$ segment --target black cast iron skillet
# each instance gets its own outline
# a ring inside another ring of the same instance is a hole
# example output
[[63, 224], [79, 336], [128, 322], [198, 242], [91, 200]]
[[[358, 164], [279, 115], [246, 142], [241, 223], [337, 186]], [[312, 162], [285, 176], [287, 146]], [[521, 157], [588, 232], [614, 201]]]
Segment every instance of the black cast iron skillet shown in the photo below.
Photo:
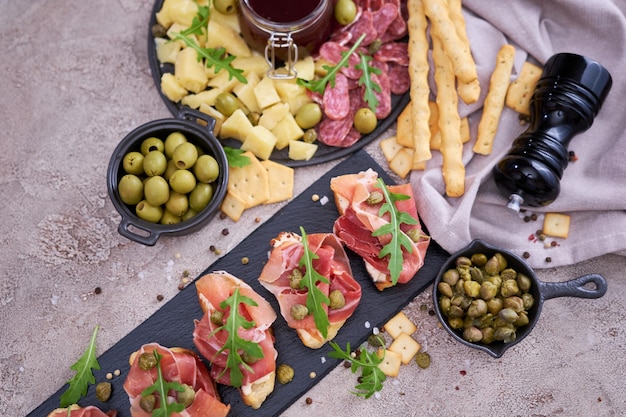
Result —
[[[589, 274], [564, 282], [543, 282], [538, 279], [532, 268], [518, 256], [507, 250], [490, 245], [481, 240], [474, 240], [468, 246], [453, 254], [442, 266], [435, 280], [433, 288], [433, 300], [437, 316], [445, 329], [458, 341], [468, 346], [484, 351], [496, 358], [501, 357], [507, 349], [521, 342], [533, 329], [539, 318], [544, 300], [560, 297], [599, 298], [607, 292], [607, 282], [603, 276], [596, 274]], [[460, 256], [470, 257], [473, 253], [485, 253], [488, 258], [498, 252], [504, 255], [508, 262], [508, 266], [519, 272], [526, 274], [532, 281], [530, 292], [536, 301], [528, 312], [529, 323], [525, 326], [518, 328], [516, 340], [506, 343], [497, 341], [489, 344], [468, 342], [462, 338], [462, 330], [456, 330], [449, 326], [446, 318], [442, 313], [438, 302], [440, 294], [437, 288], [445, 271], [455, 267], [455, 261]]]

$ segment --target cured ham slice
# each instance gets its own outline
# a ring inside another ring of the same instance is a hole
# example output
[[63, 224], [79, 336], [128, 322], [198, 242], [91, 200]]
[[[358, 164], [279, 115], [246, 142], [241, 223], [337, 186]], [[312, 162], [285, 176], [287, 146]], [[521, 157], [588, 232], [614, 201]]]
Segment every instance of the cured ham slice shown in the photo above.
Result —
[[[138, 365], [142, 354], [154, 355], [155, 350], [160, 356], [160, 366], [164, 381], [176, 382], [190, 386], [195, 392], [193, 402], [179, 413], [175, 412], [170, 416], [177, 417], [226, 417], [231, 407], [222, 403], [217, 392], [215, 383], [206, 367], [195, 353], [187, 349], [179, 348], [167, 348], [155, 343], [144, 345], [129, 358], [131, 366], [124, 384], [124, 389], [128, 395], [131, 406], [131, 417], [148, 417], [153, 414], [144, 410], [141, 406], [142, 392], [157, 380], [157, 367], [145, 370]], [[167, 401], [177, 401], [176, 391], [171, 390]], [[161, 399], [157, 399], [157, 405]]]
[[[368, 201], [371, 192], [379, 189], [377, 183], [378, 176], [376, 172], [371, 169], [360, 173], [344, 175], [331, 179], [331, 188], [334, 192], [335, 202], [340, 214], [334, 225], [334, 233], [348, 248], [363, 258], [367, 270], [378, 289], [382, 290], [393, 285], [389, 270], [389, 256], [379, 257], [381, 250], [389, 241], [391, 235], [372, 236], [372, 232], [389, 223], [389, 214], [378, 215], [383, 201], [375, 203]], [[402, 233], [407, 234], [412, 244], [410, 252], [403, 248], [403, 265], [397, 283], [405, 283], [411, 280], [423, 265], [430, 238], [424, 234], [418, 221], [417, 224], [411, 225], [402, 223], [400, 227]], [[386, 186], [390, 192], [409, 196], [409, 199], [397, 201], [396, 206], [398, 210], [408, 213], [417, 220], [418, 216], [412, 189], [410, 184]]]
[[75, 404], [69, 407], [69, 414], [67, 408], [60, 408], [53, 411], [47, 417], [117, 417], [117, 411], [109, 411], [105, 413], [95, 406], [81, 407]]
[[[220, 328], [230, 315], [230, 306], [225, 309], [221, 306], [222, 302], [228, 298], [238, 289], [240, 294], [253, 300], [257, 306], [240, 303], [239, 308], [239, 314], [247, 320], [253, 322], [254, 326], [248, 329], [240, 327], [237, 332], [238, 336], [243, 339], [258, 344], [263, 353], [263, 357], [239, 368], [243, 374], [242, 384], [238, 388], [245, 403], [255, 409], [259, 408], [274, 388], [277, 352], [274, 347], [274, 340], [271, 330], [271, 326], [277, 316], [270, 304], [244, 281], [224, 271], [217, 271], [201, 277], [196, 283], [200, 305], [204, 312], [203, 317], [195, 322], [193, 337], [194, 343], [201, 355], [211, 362], [211, 375], [218, 384], [232, 385], [231, 376], [227, 363], [229, 353], [228, 349], [223, 349], [229, 337], [228, 331]], [[220, 324], [211, 319], [211, 314], [217, 311], [223, 315]]]
[[304, 252], [304, 247], [301, 238], [298, 234], [287, 232], [282, 232], [270, 243], [272, 248], [267, 262], [259, 277], [260, 283], [275, 295], [280, 306], [281, 314], [287, 322], [288, 326], [295, 329], [303, 344], [311, 348], [318, 348], [328, 341], [333, 339], [341, 327], [353, 313], [361, 300], [361, 288], [358, 282], [354, 279], [348, 258], [342, 245], [335, 235], [328, 233], [320, 233], [307, 235], [308, 248], [318, 257], [311, 262], [316, 272], [329, 279], [329, 283], [318, 282], [317, 287], [328, 297], [334, 290], [338, 290], [342, 295], [345, 303], [341, 308], [330, 308], [325, 304], [321, 304], [328, 316], [330, 325], [326, 337], [317, 329], [312, 314], [298, 320], [292, 316], [291, 309], [295, 304], [306, 305], [308, 289], [290, 284], [295, 270], [299, 274], [306, 273], [299, 264]]

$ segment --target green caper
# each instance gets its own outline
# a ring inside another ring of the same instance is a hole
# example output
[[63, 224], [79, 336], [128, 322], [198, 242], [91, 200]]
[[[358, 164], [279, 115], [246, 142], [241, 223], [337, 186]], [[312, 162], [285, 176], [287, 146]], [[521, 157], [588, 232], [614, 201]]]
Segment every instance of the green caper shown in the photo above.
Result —
[[373, 55], [381, 49], [382, 43], [381, 39], [375, 39], [368, 47], [368, 54]]
[[493, 256], [489, 258], [484, 266], [485, 272], [489, 275], [494, 275], [498, 274], [499, 270], [499, 262], [497, 257]]
[[143, 352], [145, 353], [140, 354], [139, 358], [138, 359], [138, 364], [139, 368], [145, 371], [149, 370], [155, 367], [157, 362], [156, 358], [153, 353]]
[[371, 192], [370, 192], [366, 200], [366, 203], [370, 205], [374, 205], [382, 203], [384, 201], [384, 197], [382, 193], [382, 192], [376, 190]]
[[415, 360], [417, 364], [421, 369], [425, 369], [429, 367], [431, 362], [431, 358], [429, 354], [426, 352], [421, 352], [421, 351], [416, 354]]
[[518, 314], [518, 319], [514, 322], [512, 323], [517, 327], [519, 327], [527, 325], [529, 323], [529, 319], [527, 313], [524, 311], [523, 311]]
[[517, 273], [517, 281], [519, 289], [524, 292], [528, 292], [529, 291], [531, 286], [531, 282], [530, 278], [526, 275], [521, 273]]
[[478, 342], [482, 340], [483, 335], [480, 329], [477, 328], [472, 326], [473, 327], [469, 327], [464, 330], [462, 335], [465, 340], [472, 343]]
[[211, 323], [217, 326], [221, 326], [225, 323], [223, 323], [224, 314], [222, 311], [218, 310], [213, 310], [210, 314], [209, 318]]
[[156, 137], [150, 137], [143, 140], [140, 146], [141, 152], [144, 156], [150, 152], [155, 151], [164, 152], [164, 142], [160, 139]]
[[295, 304], [291, 307], [290, 312], [291, 316], [296, 320], [301, 320], [305, 318], [308, 314], [308, 309], [305, 305], [301, 304]]
[[198, 157], [198, 152], [196, 147], [193, 143], [189, 142], [185, 142], [178, 145], [173, 151], [171, 159], [175, 161], [176, 167], [179, 169], [189, 169], [195, 164]]
[[496, 330], [492, 327], [486, 327], [481, 329], [482, 337], [482, 338], [481, 342], [485, 344], [489, 344], [495, 341], [494, 335], [495, 331]]
[[513, 310], [518, 313], [519, 313], [524, 310], [524, 304], [523, 299], [517, 296], [510, 296], [512, 297], [508, 297], [503, 300], [503, 304], [504, 308], [509, 308]]
[[534, 304], [534, 298], [532, 294], [528, 293], [523, 293], [525, 294], [522, 294], [523, 305], [525, 310], [529, 310]]
[[369, 134], [376, 128], [377, 124], [377, 119], [375, 113], [369, 108], [360, 108], [355, 112], [353, 123], [355, 128], [359, 133], [364, 134]]
[[135, 151], [131, 151], [124, 155], [122, 163], [124, 171], [128, 174], [139, 175], [144, 175], [143, 164], [144, 155], [140, 152]]
[[470, 258], [473, 265], [480, 267], [482, 267], [486, 264], [487, 260], [487, 256], [485, 254], [481, 253], [475, 253]]
[[243, 352], [243, 353], [241, 356], [243, 360], [246, 364], [253, 364], [259, 361], [261, 359], [257, 357], [252, 355], [247, 352]]
[[352, 0], [340, 0], [335, 4], [334, 11], [334, 15], [337, 22], [341, 25], [347, 25], [351, 23], [355, 19], [357, 12], [357, 8], [355, 2]]
[[473, 266], [469, 268], [469, 270], [470, 276], [472, 280], [478, 282], [479, 284], [483, 282], [483, 274], [480, 268]]
[[490, 313], [487, 313], [473, 320], [473, 325], [478, 328], [482, 330], [483, 328], [490, 327], [493, 325], [494, 320], [494, 316]]
[[505, 268], [500, 274], [501, 277], [503, 281], [515, 279], [517, 278], [517, 273], [514, 269], [510, 268]]
[[494, 337], [494, 340], [503, 341], [504, 343], [508, 343], [512, 342], [516, 339], [516, 335], [515, 330], [514, 330], [510, 328], [501, 327], [495, 329], [493, 337]]
[[320, 122], [322, 118], [322, 112], [321, 108], [319, 104], [314, 102], [310, 102], [301, 106], [296, 113], [295, 116], [296, 123], [304, 130], [312, 128]]
[[456, 266], [459, 267], [468, 267], [472, 266], [472, 262], [470, 258], [463, 256], [459, 256], [455, 261]]
[[488, 279], [486, 280], [494, 284], [498, 290], [499, 290], [502, 284], [502, 278], [498, 275], [492, 275], [494, 276], [489, 276], [485, 279]]
[[159, 38], [159, 37], [163, 38], [167, 36], [167, 29], [161, 25], [157, 23], [152, 26], [151, 29], [152, 36], [155, 38]]
[[485, 315], [488, 310], [487, 304], [484, 300], [480, 299], [474, 299], [471, 303], [467, 311], [467, 316], [473, 318], [479, 317]]
[[503, 300], [500, 298], [494, 298], [488, 301], [487, 300], [487, 305], [489, 313], [494, 314], [498, 314], [498, 313], [503, 307]]
[[451, 305], [449, 309], [448, 317], [455, 318], [463, 318], [465, 315], [465, 311], [459, 306], [455, 305]]
[[220, 13], [225, 14], [231, 14], [235, 13], [237, 7], [236, 2], [235, 0], [214, 0], [214, 4], [215, 10], [216, 10]]
[[306, 143], [314, 143], [317, 139], [317, 132], [315, 129], [311, 128], [312, 129], [306, 129], [304, 132], [302, 140]]
[[450, 298], [445, 296], [441, 296], [439, 299], [439, 305], [441, 312], [445, 315], [443, 316], [448, 316], [451, 305]]
[[109, 400], [112, 392], [112, 386], [110, 382], [101, 382], [96, 385], [95, 392], [96, 398], [100, 401], [105, 402]]
[[215, 108], [222, 114], [227, 117], [231, 116], [236, 110], [240, 108], [240, 104], [238, 100], [232, 93], [226, 92], [222, 92], [216, 97], [215, 104]]
[[416, 228], [411, 228], [405, 232], [408, 237], [414, 242], [416, 243], [420, 242], [424, 238], [428, 239], [428, 236], [426, 236], [422, 233], [420, 229]]
[[503, 254], [498, 252], [494, 255], [498, 260], [499, 272], [501, 272], [507, 268], [508, 264], [508, 262], [506, 258]]
[[292, 381], [294, 377], [295, 373], [293, 368], [290, 366], [286, 364], [282, 364], [280, 365], [279, 365], [276, 371], [276, 377], [279, 383], [282, 384], [286, 384]]
[[460, 276], [459, 275], [458, 271], [455, 269], [450, 269], [446, 271], [445, 271], [442, 277], [442, 281], [446, 282], [447, 283], [451, 286], [455, 286], [458, 281]]
[[463, 287], [466, 295], [473, 298], [478, 297], [480, 291], [481, 286], [482, 285], [477, 282], [473, 281], [469, 280], [471, 281], [465, 281]]
[[514, 280], [505, 280], [507, 281], [503, 281], [500, 291], [501, 295], [505, 298], [519, 294], [519, 288], [516, 281]]
[[367, 341], [370, 346], [375, 347], [380, 347], [384, 346], [384, 342], [380, 335], [376, 334], [370, 334], [368, 337]]
[[518, 313], [513, 310], [514, 309], [508, 308], [504, 308], [498, 313], [498, 317], [504, 321], [508, 323], [514, 323], [519, 317]]
[[498, 287], [496, 287], [496, 285], [489, 281], [483, 281], [479, 292], [480, 296], [483, 300], [488, 301], [492, 299], [497, 295], [498, 291]]
[[448, 297], [452, 297], [453, 293], [452, 289], [448, 283], [442, 281], [437, 285], [437, 289], [438, 289], [440, 293]]
[[330, 302], [329, 304], [329, 308], [335, 310], [343, 308], [346, 304], [344, 295], [342, 294], [340, 290], [337, 289], [333, 290], [329, 293], [329, 298]]
[[149, 395], [142, 395], [142, 396], [139, 403], [141, 409], [147, 413], [151, 413], [154, 409], [156, 405], [156, 399], [155, 395], [151, 394], [147, 394]]
[[253, 126], [254, 126], [258, 125], [261, 115], [259, 112], [250, 112], [247, 116], [248, 119]]
[[177, 392], [177, 402], [183, 404], [185, 408], [189, 407], [194, 401], [195, 397], [195, 391], [192, 386], [186, 384], [182, 384], [184, 391], [181, 392]]
[[301, 270], [298, 268], [294, 268], [291, 272], [289, 276], [289, 278], [290, 288], [295, 289], [299, 289], [301, 285], [301, 282], [303, 278], [303, 274]]
[[448, 321], [449, 326], [453, 329], [459, 329], [463, 328], [464, 321], [463, 318], [459, 317], [451, 317]]

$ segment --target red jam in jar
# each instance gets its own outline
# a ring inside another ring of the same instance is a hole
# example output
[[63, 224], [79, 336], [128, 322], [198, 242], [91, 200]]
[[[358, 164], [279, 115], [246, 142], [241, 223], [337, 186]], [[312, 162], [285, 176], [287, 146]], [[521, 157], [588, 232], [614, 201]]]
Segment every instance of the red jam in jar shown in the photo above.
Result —
[[[274, 78], [294, 78], [296, 74], [293, 65], [298, 60], [298, 56], [306, 56], [315, 53], [321, 44], [328, 39], [331, 33], [331, 21], [333, 14], [333, 5], [332, 0], [239, 0], [238, 15], [242, 35], [248, 44], [253, 48], [264, 53], [270, 67], [268, 75]], [[287, 73], [276, 71], [279, 62], [284, 62], [287, 69]]]

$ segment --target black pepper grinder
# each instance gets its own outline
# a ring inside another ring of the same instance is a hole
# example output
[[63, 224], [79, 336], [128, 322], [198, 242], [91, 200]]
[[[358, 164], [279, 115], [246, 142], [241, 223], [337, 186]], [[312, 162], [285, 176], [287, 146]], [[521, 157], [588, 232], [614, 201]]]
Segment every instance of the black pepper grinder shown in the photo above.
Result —
[[560, 180], [569, 161], [568, 144], [574, 136], [589, 129], [612, 85], [611, 73], [596, 61], [580, 55], [569, 53], [560, 53], [552, 56], [545, 64], [542, 75], [537, 84], [530, 102], [530, 123], [525, 132], [515, 139], [508, 153], [496, 165], [493, 170], [494, 178], [498, 189], [509, 199], [507, 207], [519, 213], [521, 205], [537, 207], [548, 205], [556, 199], [560, 191]]

